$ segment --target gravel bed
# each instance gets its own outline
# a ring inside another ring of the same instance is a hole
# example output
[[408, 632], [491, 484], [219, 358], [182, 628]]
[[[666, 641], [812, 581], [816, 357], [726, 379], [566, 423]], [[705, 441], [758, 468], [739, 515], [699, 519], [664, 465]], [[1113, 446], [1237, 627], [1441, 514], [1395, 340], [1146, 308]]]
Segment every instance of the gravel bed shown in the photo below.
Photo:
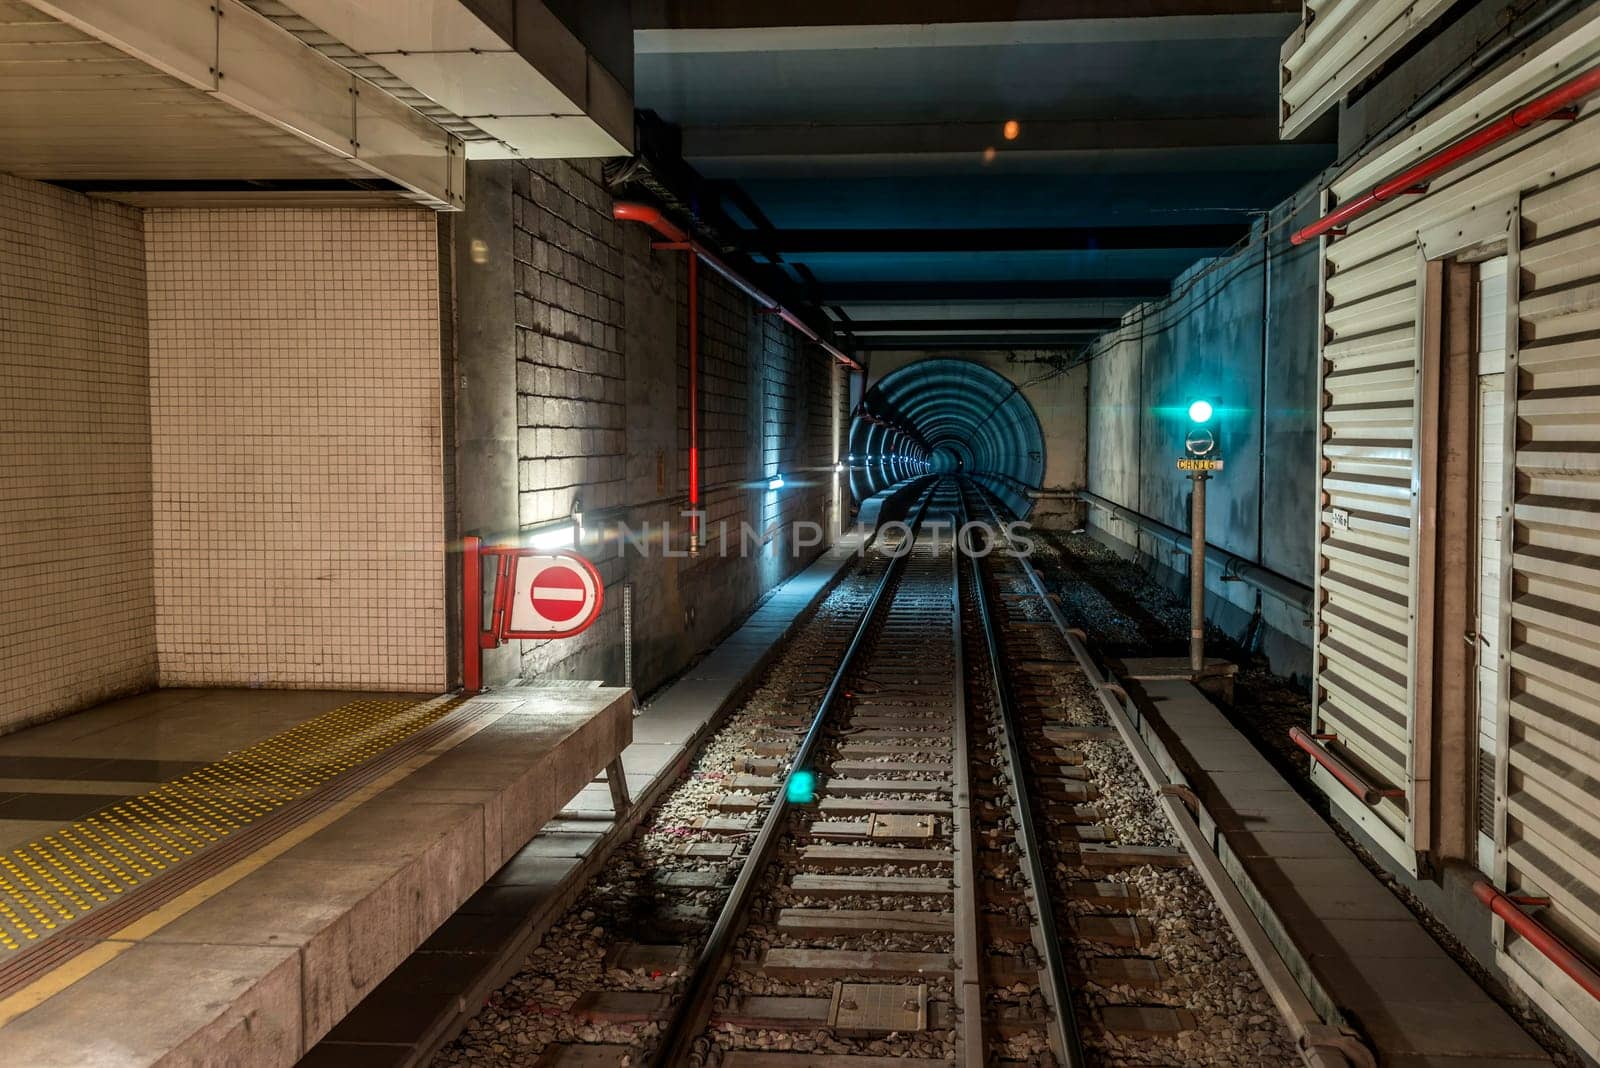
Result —
[[[1154, 579], [1141, 567], [1087, 534], [1036, 533], [1033, 561], [1048, 587], [1061, 598], [1068, 618], [1093, 634], [1097, 652], [1118, 656], [1181, 655], [1187, 651], [1188, 604]], [[1239, 664], [1234, 705], [1224, 713], [1321, 814], [1328, 816], [1327, 802], [1310, 783], [1309, 757], [1287, 740], [1290, 726], [1310, 724], [1310, 698], [1305, 686], [1272, 673], [1262, 659], [1248, 655], [1231, 637], [1214, 626], [1208, 626], [1208, 649]], [[1530, 1033], [1561, 1068], [1582, 1068], [1587, 1062], [1571, 1048], [1566, 1039], [1512, 993], [1469, 952], [1452, 931], [1436, 920], [1421, 900], [1402, 885], [1344, 828], [1330, 819], [1330, 826], [1361, 861], [1404, 902], [1437, 942]]]
[[[705, 744], [686, 776], [667, 792], [632, 838], [620, 847], [565, 915], [552, 926], [515, 976], [493, 993], [457, 1039], [438, 1052], [434, 1066], [531, 1065], [554, 1042], [605, 1042], [644, 1048], [654, 1042], [657, 1023], [598, 1025], [580, 1024], [569, 1012], [582, 993], [601, 989], [669, 993], [680, 979], [672, 968], [624, 969], [604, 967], [607, 956], [618, 945], [687, 943], [694, 953], [705, 932], [678, 934], [662, 921], [663, 902], [669, 919], [684, 914], [712, 920], [726, 893], [725, 888], [663, 891], [659, 877], [672, 872], [731, 870], [736, 862], [683, 856], [679, 850], [688, 843], [729, 840], [694, 829], [698, 820], [723, 815], [709, 803], [726, 791], [722, 783], [758, 736], [800, 731], [766, 726], [768, 718], [783, 717], [812, 687], [805, 680], [838, 644], [825, 635], [826, 628], [857, 619], [877, 576], [858, 573], [843, 580], [799, 629], [750, 697]], [[804, 987], [774, 984], [762, 993], [800, 993]], [[771, 1048], [787, 1048], [788, 1036], [770, 1035]]]
[[[949, 864], [828, 866], [802, 863], [797, 853], [777, 857], [754, 898], [758, 909], [740, 939], [736, 959], [756, 962], [772, 947], [799, 947], [923, 953], [951, 955], [956, 941], [950, 934], [866, 931], [815, 938], [778, 931], [772, 922], [781, 908], [941, 912], [952, 907], [949, 894], [876, 894], [808, 896], [789, 885], [796, 875], [806, 874], [949, 879], [953, 873]], [[955, 1056], [955, 1035], [952, 1031], [933, 1030], [871, 1038], [849, 1038], [818, 1030], [804, 1035], [776, 1034], [723, 1027], [714, 1038], [719, 1049], [775, 1049], [943, 1059]], [[941, 676], [955, 667], [940, 652], [923, 665], [931, 677], [895, 677], [876, 665], [905, 663], [895, 635], [880, 633], [871, 637], [852, 670], [851, 694], [868, 702], [880, 699], [891, 705], [936, 707], [944, 693]], [[754, 968], [734, 967], [724, 986], [742, 994], [785, 994], [827, 999], [833, 994], [837, 978], [830, 976], [796, 980], [775, 979]], [[853, 705], [819, 752], [819, 763], [826, 767], [832, 746], [864, 731], [883, 729], [874, 725], [851, 727], [851, 716], [874, 716], [880, 712], [871, 703]], [[849, 794], [851, 801], [902, 800], [949, 802], [949, 792], [934, 794], [888, 789]], [[954, 984], [946, 977], [923, 977], [931, 1005], [952, 1000]], [[927, 580], [909, 567], [897, 596], [910, 596], [913, 604], [927, 595], [914, 585]], [[791, 813], [791, 829], [802, 839], [816, 814], [808, 809]], [[902, 746], [915, 750], [929, 739], [945, 737], [945, 730], [908, 733]], [[896, 774], [850, 771], [848, 778], [894, 778]], [[900, 773], [902, 778], [927, 778], [929, 773]], [[895, 843], [897, 848], [917, 848], [914, 843]], [[936, 817], [947, 832], [949, 821]], [[916, 763], [930, 763], [919, 753]]]
[[[1078, 938], [1068, 942], [1085, 974], [1093, 957], [1140, 954], [1161, 959], [1171, 972], [1167, 984], [1156, 990], [1099, 984], [1086, 979], [1076, 993], [1080, 1030], [1096, 1064], [1108, 1065], [1204, 1065], [1279, 1066], [1299, 1063], [1293, 1040], [1199, 876], [1191, 868], [1133, 867], [1108, 872], [1076, 865], [1074, 852], [1060, 851], [1053, 862], [1058, 906], [1074, 916], [1119, 911], [1061, 895], [1061, 890], [1080, 879], [1130, 882], [1141, 900], [1136, 913], [1153, 927], [1154, 939], [1141, 950], [1095, 945]], [[1083, 740], [1070, 745], [1084, 756], [1082, 765], [1097, 793], [1098, 822], [1113, 844], [1175, 847], [1180, 844], [1130, 753], [1120, 741]], [[1173, 1036], [1147, 1038], [1112, 1034], [1099, 1025], [1095, 1007], [1106, 1005], [1162, 1005], [1192, 1013], [1197, 1027]], [[1083, 674], [1063, 671], [1050, 677], [1057, 700], [1052, 716], [1080, 726], [1109, 724], [1103, 707]], [[1087, 626], [1092, 642], [1098, 645], [1097, 619]], [[1028, 1057], [1037, 1051], [1007, 1050]], [[1063, 641], [1058, 654], [1069, 657]]]
[[[791, 716], [824, 644], [822, 625], [858, 616], [871, 580], [856, 578], [843, 582], [799, 632], [748, 701], [708, 742], [686, 775], [530, 954], [522, 969], [494, 994], [457, 1040], [438, 1053], [435, 1066], [530, 1064], [553, 1041], [608, 1042], [644, 1049], [654, 1041], [657, 1024], [580, 1024], [569, 1012], [582, 993], [601, 989], [669, 993], [681, 979], [671, 966], [632, 969], [606, 968], [607, 955], [620, 944], [678, 942], [695, 947], [703, 933], [674, 938], [658, 905], [669, 897], [668, 918], [714, 918], [725, 889], [662, 891], [660, 876], [673, 871], [733, 870], [734, 863], [680, 855], [685, 843], [724, 840], [694, 829], [697, 820], [724, 814], [709, 805], [757, 736], [799, 731], [763, 725], [767, 717]], [[1082, 1005], [1161, 1004], [1193, 1012], [1197, 1027], [1174, 1038], [1146, 1039], [1111, 1036], [1083, 1021], [1096, 1062], [1108, 1065], [1285, 1065], [1299, 1062], [1287, 1032], [1199, 877], [1191, 869], [1143, 867], [1106, 873], [1055, 862], [1060, 880], [1109, 879], [1130, 881], [1140, 894], [1140, 915], [1156, 929], [1157, 939], [1142, 951], [1098, 946], [1103, 955], [1124, 956], [1136, 951], [1161, 959], [1172, 972], [1173, 982], [1160, 991], [1085, 983], [1077, 993]], [[1040, 543], [1035, 557], [1074, 623], [1087, 627], [1098, 649], [1145, 654], [1173, 651], [1151, 643], [1160, 633], [1186, 634], [1187, 611], [1136, 569], [1087, 537], [1069, 537]], [[1131, 756], [1115, 741], [1073, 743], [1099, 796], [1100, 823], [1116, 843], [1169, 846], [1177, 843]], [[812, 945], [812, 941], [779, 933], [767, 921], [784, 907], [947, 909], [950, 899], [940, 896], [806, 898], [783, 883], [795, 871], [825, 873], [836, 869], [792, 862], [774, 867], [760, 896], [763, 905], [740, 942], [744, 958], [756, 958], [769, 947]], [[872, 1040], [833, 1037], [828, 1034], [724, 1027], [716, 1035], [719, 1047], [945, 1058], [954, 1055], [955, 1033], [939, 1030]], [[828, 996], [832, 979], [783, 980], [735, 967], [727, 988], [743, 994]], [[1053, 675], [1062, 718], [1083, 725], [1106, 723], [1099, 701], [1080, 674]], [[949, 937], [879, 932], [861, 941], [863, 948], [918, 952], [952, 952]], [[1254, 694], [1277, 694], [1268, 704], [1279, 717], [1294, 708], [1292, 686], [1240, 673], [1241, 704]], [[1023, 1063], [1049, 1063], [1040, 1034], [1024, 1032], [992, 1047]], [[989, 996], [1042, 1016], [1043, 1000], [1034, 983], [1018, 982]], [[1089, 567], [1126, 587], [1116, 603], [1065, 571]], [[851, 872], [948, 877], [947, 864], [905, 869], [888, 866]], [[948, 1005], [953, 993], [947, 979], [929, 981], [929, 1001]], [[1025, 601], [1012, 605], [1013, 618], [1048, 618], [1042, 605]], [[930, 773], [851, 771], [858, 778], [923, 778]], [[1080, 901], [1057, 903], [1070, 913], [1106, 911]], [[1082, 966], [1098, 947], [1075, 944]], [[1026, 926], [1026, 906], [1007, 911]], [[863, 761], [894, 763], [892, 754]], [[1020, 872], [1001, 879], [1015, 885]], [[1013, 947], [1031, 957], [1032, 946]]]

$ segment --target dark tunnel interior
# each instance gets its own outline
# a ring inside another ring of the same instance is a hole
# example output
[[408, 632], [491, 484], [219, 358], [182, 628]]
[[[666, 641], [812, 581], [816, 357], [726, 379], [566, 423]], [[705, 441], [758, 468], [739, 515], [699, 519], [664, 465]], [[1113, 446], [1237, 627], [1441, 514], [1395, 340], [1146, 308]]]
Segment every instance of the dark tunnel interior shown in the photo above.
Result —
[[928, 358], [893, 371], [867, 390], [851, 424], [849, 450], [851, 488], [857, 499], [865, 499], [903, 479], [926, 472], [967, 474], [998, 494], [1018, 517], [1027, 515], [1032, 503], [1026, 492], [1042, 485], [1046, 451], [1040, 423], [1033, 409], [1016, 385], [1000, 374], [979, 364], [955, 358]]

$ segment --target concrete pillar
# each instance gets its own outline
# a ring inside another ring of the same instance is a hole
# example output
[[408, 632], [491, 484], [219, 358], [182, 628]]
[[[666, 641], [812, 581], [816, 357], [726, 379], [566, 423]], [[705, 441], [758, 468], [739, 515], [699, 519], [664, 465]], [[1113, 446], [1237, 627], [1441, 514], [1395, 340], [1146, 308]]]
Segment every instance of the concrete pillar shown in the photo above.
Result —
[[[515, 538], [519, 532], [515, 302], [516, 282], [512, 240], [513, 184], [523, 165], [516, 161], [477, 161], [467, 166], [467, 208], [455, 226], [457, 297], [457, 394], [459, 531], [492, 540]], [[502, 684], [519, 676], [520, 666], [516, 643], [484, 652], [483, 680], [486, 685]]]

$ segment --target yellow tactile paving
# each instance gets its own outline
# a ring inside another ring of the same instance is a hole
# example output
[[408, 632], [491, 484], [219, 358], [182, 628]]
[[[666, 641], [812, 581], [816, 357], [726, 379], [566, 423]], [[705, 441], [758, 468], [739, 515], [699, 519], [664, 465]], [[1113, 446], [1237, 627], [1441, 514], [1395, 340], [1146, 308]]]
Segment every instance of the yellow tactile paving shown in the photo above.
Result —
[[345, 772], [441, 718], [461, 702], [453, 698], [357, 699], [207, 766], [0, 854], [0, 948], [17, 951]]

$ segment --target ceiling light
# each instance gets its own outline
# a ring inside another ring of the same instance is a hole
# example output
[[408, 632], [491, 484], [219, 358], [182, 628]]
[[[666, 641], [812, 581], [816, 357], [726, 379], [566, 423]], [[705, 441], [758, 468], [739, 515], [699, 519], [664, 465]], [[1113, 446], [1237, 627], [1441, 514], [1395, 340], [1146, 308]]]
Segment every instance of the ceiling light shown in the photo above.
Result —
[[570, 548], [575, 545], [578, 528], [576, 522], [566, 521], [533, 531], [527, 538], [528, 543], [533, 549], [548, 550]]

